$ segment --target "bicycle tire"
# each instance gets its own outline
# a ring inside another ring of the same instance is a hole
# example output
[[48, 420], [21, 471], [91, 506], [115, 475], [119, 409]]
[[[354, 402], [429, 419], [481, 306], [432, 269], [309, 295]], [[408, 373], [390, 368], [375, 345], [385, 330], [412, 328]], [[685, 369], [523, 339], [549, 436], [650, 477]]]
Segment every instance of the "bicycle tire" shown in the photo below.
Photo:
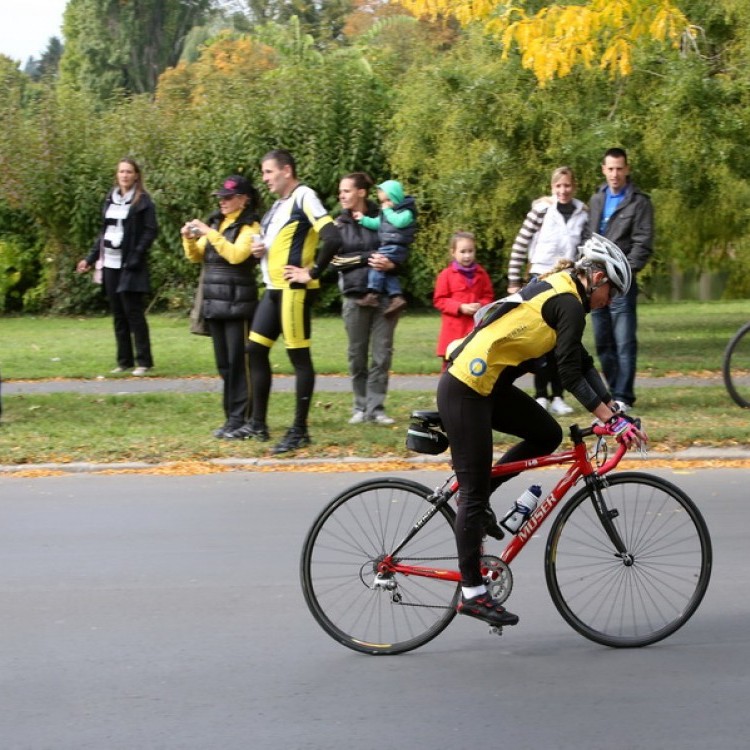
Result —
[[750, 408], [750, 322], [740, 328], [727, 345], [722, 362], [722, 373], [725, 386], [732, 400], [739, 406], [743, 408]]
[[[346, 490], [331, 501], [313, 523], [304, 543], [300, 563], [300, 574], [304, 598], [315, 620], [336, 641], [358, 652], [377, 655], [400, 654], [422, 646], [442, 632], [455, 616], [460, 584], [454, 581], [396, 574], [389, 581], [394, 587], [392, 591], [371, 588], [377, 561], [394, 548], [434, 502], [431, 489], [415, 482], [396, 478], [383, 478], [359, 483]], [[457, 555], [454, 532], [455, 512], [446, 503], [399, 552], [398, 558], [419, 564], [427, 562], [444, 568], [447, 560], [452, 560], [454, 569]]]
[[545, 570], [548, 589], [556, 607], [564, 619], [581, 635], [600, 644], [617, 648], [641, 647], [655, 643], [671, 635], [688, 621], [699, 605], [708, 587], [712, 563], [711, 541], [704, 519], [691, 499], [675, 485], [658, 477], [633, 471], [610, 476], [602, 490], [608, 509], [618, 511], [613, 521], [631, 557], [626, 560], [617, 555], [597, 514], [588, 488], [582, 488], [563, 506], [550, 531], [545, 554]]

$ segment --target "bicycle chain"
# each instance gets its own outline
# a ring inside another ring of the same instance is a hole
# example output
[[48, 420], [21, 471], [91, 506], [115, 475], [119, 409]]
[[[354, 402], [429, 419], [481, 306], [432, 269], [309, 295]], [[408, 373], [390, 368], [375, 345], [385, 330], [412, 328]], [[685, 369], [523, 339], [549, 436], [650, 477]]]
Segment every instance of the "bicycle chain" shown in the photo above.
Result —
[[[441, 556], [439, 557], [421, 557], [415, 558], [407, 557], [399, 558], [399, 560], [415, 562], [416, 561], [426, 561], [449, 560], [457, 560], [459, 557], [447, 557]], [[441, 605], [431, 605], [411, 603], [402, 601], [394, 602], [394, 603], [400, 606], [405, 606], [423, 608], [443, 609], [448, 610], [452, 608]]]
[[430, 608], [443, 609], [448, 610], [453, 608], [448, 607], [441, 605], [434, 605], [416, 604], [399, 601], [393, 603], [402, 606], [406, 606], [424, 608]]

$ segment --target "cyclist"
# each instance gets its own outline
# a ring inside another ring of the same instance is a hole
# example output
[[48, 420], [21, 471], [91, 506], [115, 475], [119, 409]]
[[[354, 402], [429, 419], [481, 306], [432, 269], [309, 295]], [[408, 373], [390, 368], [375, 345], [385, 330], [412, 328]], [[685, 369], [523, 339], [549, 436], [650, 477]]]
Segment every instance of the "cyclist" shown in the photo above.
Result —
[[456, 611], [496, 625], [516, 625], [519, 617], [506, 610], [488, 594], [480, 570], [483, 535], [502, 536], [489, 503], [490, 494], [509, 476], [492, 484], [490, 477], [493, 455], [493, 429], [522, 438], [498, 462], [507, 463], [552, 453], [563, 438], [561, 426], [535, 399], [513, 384], [533, 364], [533, 360], [554, 350], [563, 386], [606, 427], [609, 433], [626, 445], [638, 447], [647, 441], [646, 435], [617, 406], [582, 343], [586, 315], [590, 310], [605, 307], [614, 298], [627, 293], [633, 276], [625, 255], [614, 243], [594, 233], [580, 248], [578, 261], [563, 260], [548, 274], [534, 280], [517, 292], [478, 311], [474, 329], [447, 354], [450, 364], [439, 380], [436, 403], [450, 441], [453, 466], [461, 489], [455, 530], [463, 592]]

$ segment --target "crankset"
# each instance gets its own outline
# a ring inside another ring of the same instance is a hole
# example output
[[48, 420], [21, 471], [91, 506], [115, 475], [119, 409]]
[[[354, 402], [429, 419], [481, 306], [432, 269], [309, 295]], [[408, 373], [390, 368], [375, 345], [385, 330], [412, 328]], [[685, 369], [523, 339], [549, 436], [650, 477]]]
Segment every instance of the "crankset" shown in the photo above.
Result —
[[512, 573], [508, 565], [498, 557], [489, 555], [483, 555], [480, 560], [480, 565], [481, 573], [487, 588], [492, 598], [496, 600], [500, 603], [504, 603], [510, 595], [513, 585], [513, 578]]

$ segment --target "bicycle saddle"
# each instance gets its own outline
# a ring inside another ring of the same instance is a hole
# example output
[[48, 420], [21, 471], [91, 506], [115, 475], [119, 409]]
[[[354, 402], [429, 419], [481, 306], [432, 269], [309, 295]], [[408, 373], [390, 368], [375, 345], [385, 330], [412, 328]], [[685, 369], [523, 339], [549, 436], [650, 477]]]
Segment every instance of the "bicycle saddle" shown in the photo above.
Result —
[[416, 420], [426, 427], [433, 427], [443, 430], [443, 425], [438, 411], [415, 411], [411, 413], [411, 419]]

